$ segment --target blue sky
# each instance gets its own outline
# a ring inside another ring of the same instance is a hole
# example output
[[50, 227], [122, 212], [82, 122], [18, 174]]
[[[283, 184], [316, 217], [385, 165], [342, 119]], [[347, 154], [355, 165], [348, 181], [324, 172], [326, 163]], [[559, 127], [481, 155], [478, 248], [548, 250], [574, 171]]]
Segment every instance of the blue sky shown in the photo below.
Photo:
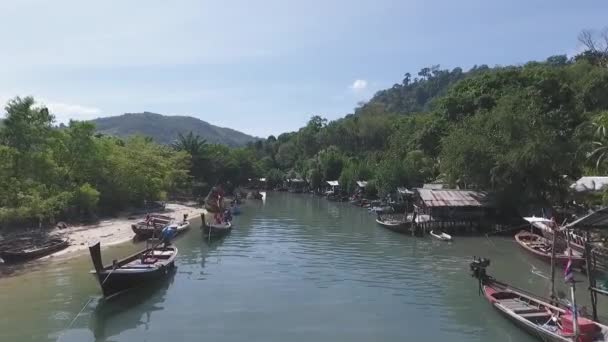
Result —
[[358, 102], [368, 99], [377, 91], [400, 81], [404, 72], [416, 73], [420, 68], [436, 64], [449, 68], [460, 66], [466, 69], [476, 64], [516, 64], [557, 54], [572, 54], [578, 49], [577, 34], [584, 28], [600, 29], [608, 25], [608, 1], [517, 0], [505, 1], [460, 0], [290, 1], [253, 1], [237, 0], [215, 1], [81, 1], [20, 0], [0, 2], [0, 98], [2, 102], [16, 95], [32, 95], [51, 109], [60, 121], [147, 111], [173, 115], [191, 115], [217, 125], [229, 127], [260, 137], [297, 129], [314, 114], [334, 119], [351, 112]]

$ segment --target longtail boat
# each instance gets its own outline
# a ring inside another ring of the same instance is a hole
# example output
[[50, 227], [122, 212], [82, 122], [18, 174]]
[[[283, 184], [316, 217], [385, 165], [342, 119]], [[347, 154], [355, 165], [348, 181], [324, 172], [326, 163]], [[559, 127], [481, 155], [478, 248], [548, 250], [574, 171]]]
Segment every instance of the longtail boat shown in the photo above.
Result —
[[3, 242], [0, 248], [0, 257], [4, 262], [9, 263], [22, 262], [42, 257], [63, 249], [69, 246], [69, 239], [62, 237], [51, 237], [49, 238], [20, 238]]
[[572, 342], [576, 341], [583, 342], [591, 342], [608, 341], [608, 326], [596, 322], [573, 313], [568, 309], [557, 306], [544, 299], [521, 290], [499, 281], [486, 274], [486, 269], [491, 262], [487, 259], [475, 259], [470, 265], [473, 276], [479, 280], [479, 290], [493, 307], [518, 326], [541, 341]]
[[[559, 242], [563, 245], [567, 239], [570, 245], [573, 250], [581, 254], [583, 254], [585, 250], [585, 239], [583, 235], [573, 229], [562, 229], [565, 227], [556, 227], [556, 223], [552, 220], [546, 218], [533, 216], [531, 217], [523, 217], [523, 219], [527, 221], [548, 240], [552, 240], [555, 232], [557, 231], [557, 237]], [[592, 254], [595, 261], [597, 270], [608, 273], [608, 247], [593, 242], [592, 247]]]
[[[546, 262], [550, 263], [551, 261], [552, 248], [553, 248], [551, 241], [539, 235], [522, 230], [515, 235], [515, 239], [518, 244], [527, 251], [538, 258]], [[573, 250], [573, 254], [571, 258], [572, 262], [572, 267], [580, 269], [585, 265], [585, 259], [582, 254]], [[567, 250], [555, 254], [555, 261], [556, 265], [564, 266], [568, 263], [569, 257]]]
[[174, 262], [178, 252], [177, 248], [173, 246], [161, 246], [158, 244], [120, 260], [114, 260], [111, 265], [104, 266], [101, 257], [100, 243], [99, 242], [89, 247], [90, 254], [94, 268], [91, 273], [95, 275], [101, 287], [104, 297], [110, 297], [118, 294], [126, 290], [152, 283], [165, 278], [174, 267]]
[[232, 223], [228, 220], [224, 220], [220, 222], [208, 222], [207, 217], [212, 215], [205, 215], [205, 213], [201, 213], [201, 222], [202, 220], [201, 228], [206, 235], [210, 236], [219, 236], [228, 234], [232, 229]]
[[412, 222], [410, 221], [398, 220], [390, 218], [385, 218], [380, 216], [376, 219], [376, 223], [385, 228], [395, 232], [402, 233], [411, 233], [412, 226]]
[[177, 222], [172, 218], [168, 216], [160, 215], [151, 215], [148, 219], [141, 221], [131, 225], [132, 230], [136, 235], [137, 238], [143, 239], [147, 239], [160, 236], [162, 229], [167, 226], [174, 226], [176, 233], [178, 235], [189, 229], [190, 223], [186, 218], [181, 222]]

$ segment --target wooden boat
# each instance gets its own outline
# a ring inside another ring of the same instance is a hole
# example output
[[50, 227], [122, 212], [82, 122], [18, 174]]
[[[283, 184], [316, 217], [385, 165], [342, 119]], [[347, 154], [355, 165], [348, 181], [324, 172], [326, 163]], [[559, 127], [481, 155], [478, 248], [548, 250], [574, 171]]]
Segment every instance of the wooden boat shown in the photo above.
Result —
[[[574, 321], [572, 313], [568, 310], [549, 303], [549, 301], [538, 297], [504, 283], [500, 282], [486, 274], [486, 268], [489, 264], [489, 259], [476, 259], [469, 265], [474, 277], [478, 278], [480, 291], [494, 308], [522, 329], [543, 341], [550, 341], [571, 342], [575, 340], [574, 331]], [[592, 320], [580, 316], [576, 319], [579, 333], [578, 340], [583, 342], [608, 341], [608, 327]]]
[[440, 232], [436, 233], [432, 229], [429, 233], [432, 237], [438, 240], [443, 241], [452, 241], [452, 236], [444, 232]]
[[96, 275], [101, 287], [104, 297], [110, 297], [118, 294], [126, 290], [141, 286], [161, 280], [167, 276], [174, 267], [174, 262], [178, 252], [177, 248], [173, 246], [162, 247], [158, 244], [120, 260], [114, 262], [108, 266], [104, 266], [102, 262], [100, 247], [100, 243], [99, 242], [89, 247], [89, 249], [94, 269], [91, 273]]
[[214, 222], [208, 222], [207, 217], [206, 219], [205, 212], [201, 214], [202, 223], [201, 228], [206, 235], [213, 236], [224, 235], [229, 233], [232, 229], [232, 225], [231, 221], [224, 221], [220, 223]]
[[0, 257], [4, 262], [9, 263], [21, 262], [39, 258], [63, 249], [69, 246], [69, 242], [67, 238], [61, 237], [39, 238], [32, 238], [23, 237], [13, 240], [3, 241], [2, 246], [0, 249]]
[[[565, 245], [565, 241], [570, 240], [570, 245], [573, 250], [581, 254], [584, 254], [585, 248], [585, 238], [574, 230], [566, 229], [557, 229], [558, 234], [557, 239], [559, 244]], [[522, 218], [527, 221], [549, 241], [553, 240], [555, 222], [549, 219], [531, 216]], [[592, 243], [592, 253], [596, 264], [595, 266], [597, 270], [608, 273], [608, 248], [604, 246], [594, 243]]]
[[174, 226], [176, 230], [176, 235], [178, 235], [190, 228], [190, 223], [187, 219], [181, 222], [174, 222], [174, 219], [170, 217], [162, 215], [151, 215], [148, 221], [144, 220], [131, 225], [131, 228], [138, 238], [145, 239], [160, 236], [160, 233], [164, 227], [169, 226]]
[[[549, 263], [551, 262], [552, 246], [550, 241], [539, 235], [522, 230], [515, 235], [515, 239], [518, 244], [533, 255]], [[555, 254], [555, 261], [556, 265], [561, 265], [563, 268], [568, 263], [569, 257], [567, 251], [562, 251]], [[573, 250], [572, 263], [572, 267], [580, 269], [584, 266], [585, 260], [581, 254]]]
[[408, 221], [398, 220], [387, 218], [382, 218], [380, 215], [376, 220], [377, 224], [392, 231], [400, 233], [411, 233], [412, 223]]

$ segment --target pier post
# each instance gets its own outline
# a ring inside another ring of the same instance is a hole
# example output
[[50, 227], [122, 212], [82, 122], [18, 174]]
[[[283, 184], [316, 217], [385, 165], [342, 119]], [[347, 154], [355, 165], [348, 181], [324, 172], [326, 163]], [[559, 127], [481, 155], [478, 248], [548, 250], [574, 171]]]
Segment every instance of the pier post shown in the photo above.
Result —
[[594, 266], [592, 263], [592, 251], [590, 243], [590, 235], [589, 231], [585, 231], [585, 255], [586, 271], [588, 279], [590, 296], [592, 308], [592, 316], [594, 321], [598, 321], [597, 312], [597, 295], [594, 290], [596, 287], [594, 276]]

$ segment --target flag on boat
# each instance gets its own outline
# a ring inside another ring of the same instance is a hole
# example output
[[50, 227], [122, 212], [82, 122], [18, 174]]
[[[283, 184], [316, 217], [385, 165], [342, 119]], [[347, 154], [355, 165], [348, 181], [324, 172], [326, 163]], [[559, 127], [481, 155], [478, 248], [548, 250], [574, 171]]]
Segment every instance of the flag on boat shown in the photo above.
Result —
[[571, 258], [569, 258], [565, 270], [564, 274], [566, 283], [567, 282], [575, 280], [574, 279], [574, 275], [572, 267], [572, 262]]

